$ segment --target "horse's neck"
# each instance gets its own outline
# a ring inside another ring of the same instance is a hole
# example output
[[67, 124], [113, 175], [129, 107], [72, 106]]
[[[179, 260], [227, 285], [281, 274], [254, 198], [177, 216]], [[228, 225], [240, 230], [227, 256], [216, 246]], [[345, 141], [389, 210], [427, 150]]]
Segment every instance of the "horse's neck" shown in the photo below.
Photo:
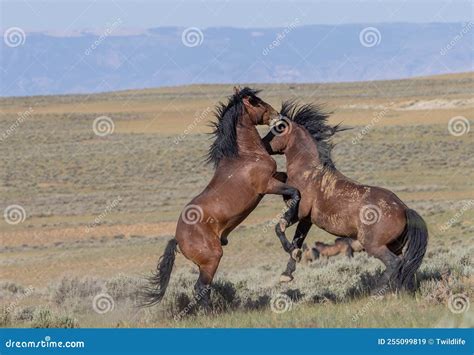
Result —
[[286, 155], [288, 170], [292, 166], [303, 166], [306, 168], [316, 168], [321, 165], [321, 163], [316, 143], [312, 137], [303, 129], [297, 126], [290, 132], [291, 136], [288, 141], [288, 144], [285, 150], [285, 157]]
[[292, 132], [292, 136], [289, 141], [285, 154], [287, 162], [287, 172], [292, 180], [301, 180], [301, 184], [306, 184], [310, 175], [311, 180], [318, 183], [322, 189], [332, 186], [338, 180], [344, 179], [352, 181], [334, 168], [325, 168], [320, 159], [317, 144], [307, 131], [301, 128], [297, 128]]
[[248, 120], [243, 120], [237, 124], [236, 130], [237, 134], [237, 142], [238, 146], [239, 154], [254, 154], [259, 153], [268, 154], [261, 140], [261, 138], [254, 124]]

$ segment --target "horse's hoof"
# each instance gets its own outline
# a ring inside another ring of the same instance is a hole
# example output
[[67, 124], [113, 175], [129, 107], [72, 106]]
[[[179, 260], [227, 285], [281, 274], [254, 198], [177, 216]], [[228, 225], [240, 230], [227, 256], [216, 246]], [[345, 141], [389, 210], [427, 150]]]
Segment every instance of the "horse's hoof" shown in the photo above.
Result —
[[291, 256], [295, 261], [300, 262], [302, 257], [302, 250], [300, 249], [295, 249], [291, 252]]
[[280, 274], [280, 283], [286, 283], [290, 282], [294, 279], [293, 276], [289, 276], [289, 275], [282, 274], [281, 276]]

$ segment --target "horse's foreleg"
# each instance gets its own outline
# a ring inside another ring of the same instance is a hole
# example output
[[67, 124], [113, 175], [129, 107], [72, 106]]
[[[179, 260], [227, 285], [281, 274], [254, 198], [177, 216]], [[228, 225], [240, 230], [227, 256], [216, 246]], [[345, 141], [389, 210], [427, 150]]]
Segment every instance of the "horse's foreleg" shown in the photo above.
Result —
[[273, 174], [273, 178], [274, 178], [283, 183], [287, 183], [286, 182], [288, 178], [288, 177], [286, 172], [280, 172], [278, 171]]
[[301, 248], [308, 233], [312, 225], [311, 220], [301, 220], [298, 224], [292, 243], [295, 250], [300, 252], [295, 255], [292, 255], [289, 259], [286, 269], [280, 276], [280, 282], [288, 282], [293, 280], [293, 273], [296, 269], [296, 261], [301, 259]]
[[264, 192], [266, 194], [275, 194], [290, 197], [287, 203], [288, 208], [281, 218], [279, 222], [275, 227], [275, 231], [283, 247], [286, 252], [291, 253], [295, 249], [292, 244], [287, 240], [285, 233], [286, 228], [297, 221], [298, 208], [300, 199], [300, 195], [299, 190], [295, 188], [280, 181], [274, 178], [269, 181], [267, 188]]
[[351, 258], [353, 257], [353, 253], [354, 251], [352, 247], [348, 244], [345, 248], [345, 251], [344, 252], [346, 257]]
[[299, 222], [292, 242], [294, 246], [300, 249], [302, 248], [303, 244], [308, 233], [312, 225], [312, 223], [310, 219], [304, 219]]
[[297, 222], [298, 220], [298, 212], [299, 204], [301, 197], [299, 190], [296, 188], [280, 181], [279, 179], [283, 179], [286, 175], [285, 173], [277, 172], [275, 176], [269, 182], [266, 189], [265, 194], [274, 194], [281, 195], [285, 198], [288, 208], [285, 213], [284, 213], [280, 222], [282, 231], [283, 233], [287, 227]]

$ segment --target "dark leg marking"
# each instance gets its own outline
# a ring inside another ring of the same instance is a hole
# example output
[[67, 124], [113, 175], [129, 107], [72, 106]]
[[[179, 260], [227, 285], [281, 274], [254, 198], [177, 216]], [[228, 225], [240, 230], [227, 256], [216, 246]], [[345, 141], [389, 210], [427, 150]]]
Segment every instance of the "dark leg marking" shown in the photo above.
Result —
[[[305, 239], [313, 223], [309, 220], [301, 220], [298, 225], [294, 236], [292, 244], [293, 248], [301, 249]], [[293, 278], [293, 274], [296, 269], [296, 261], [291, 255], [287, 264], [286, 270], [282, 273], [281, 278], [282, 281], [291, 281]]]

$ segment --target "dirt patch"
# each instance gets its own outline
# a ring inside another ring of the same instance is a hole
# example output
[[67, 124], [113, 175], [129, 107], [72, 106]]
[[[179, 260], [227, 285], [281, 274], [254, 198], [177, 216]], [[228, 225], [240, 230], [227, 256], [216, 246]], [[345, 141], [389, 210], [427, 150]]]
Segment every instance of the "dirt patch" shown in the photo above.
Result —
[[158, 236], [173, 235], [177, 224], [173, 222], [162, 222], [164, 223], [148, 224], [123, 225], [99, 226], [89, 229], [85, 227], [77, 227], [39, 230], [24, 230], [20, 231], [4, 232], [0, 234], [0, 238], [2, 242], [2, 247], [15, 247], [24, 245], [33, 246], [38, 246], [53, 245], [56, 243], [69, 243], [86, 239], [99, 238], [104, 238], [111, 239], [115, 237], [120, 237], [129, 238], [135, 236]]

